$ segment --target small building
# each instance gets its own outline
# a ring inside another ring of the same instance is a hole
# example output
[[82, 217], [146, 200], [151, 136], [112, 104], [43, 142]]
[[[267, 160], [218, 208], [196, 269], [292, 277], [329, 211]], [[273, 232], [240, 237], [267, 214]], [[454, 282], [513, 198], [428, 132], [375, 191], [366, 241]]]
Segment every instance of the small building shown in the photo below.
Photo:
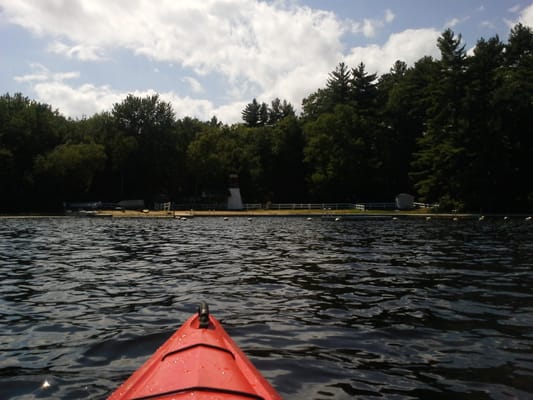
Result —
[[400, 210], [410, 210], [414, 208], [414, 196], [405, 193], [401, 193], [396, 196], [395, 200], [396, 204], [396, 208]]
[[230, 175], [229, 192], [229, 196], [227, 200], [227, 210], [241, 210], [244, 208], [238, 183], [238, 175], [234, 174]]

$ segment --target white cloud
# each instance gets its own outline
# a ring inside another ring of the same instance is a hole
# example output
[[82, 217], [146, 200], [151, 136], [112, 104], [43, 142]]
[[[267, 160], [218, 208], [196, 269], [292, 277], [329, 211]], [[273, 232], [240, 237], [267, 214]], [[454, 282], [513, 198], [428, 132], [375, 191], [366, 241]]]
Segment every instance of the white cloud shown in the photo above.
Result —
[[471, 18], [468, 16], [464, 16], [466, 17], [458, 18], [456, 17], [451, 19], [446, 22], [444, 28], [453, 28], [456, 26], [469, 20]]
[[399, 33], [392, 34], [383, 46], [373, 45], [365, 47], [353, 47], [345, 60], [350, 65], [355, 66], [362, 62], [366, 65], [366, 70], [370, 73], [378, 72], [380, 74], [388, 72], [396, 60], [401, 60], [410, 65], [422, 57], [426, 55], [438, 57], [438, 50], [436, 46], [437, 38], [441, 35], [436, 29], [409, 29]]
[[[63, 115], [73, 118], [92, 115], [99, 112], [110, 111], [115, 103], [120, 103], [130, 94], [140, 97], [153, 95], [157, 92], [150, 89], [141, 91], [137, 90], [128, 92], [115, 90], [108, 85], [97, 86], [90, 84], [72, 85], [64, 81], [79, 77], [79, 72], [54, 73], [41, 64], [32, 64], [33, 73], [15, 78], [17, 81], [31, 84], [38, 100], [47, 103], [60, 110]], [[202, 120], [208, 120], [214, 115], [224, 122], [231, 123], [241, 121], [241, 111], [249, 101], [236, 101], [217, 107], [210, 101], [205, 99], [194, 99], [188, 96], [181, 96], [171, 91], [169, 92], [158, 93], [162, 100], [171, 103], [178, 119], [188, 116], [198, 118]]]
[[114, 92], [110, 87], [106, 86], [97, 87], [90, 84], [86, 84], [76, 87], [71, 86], [65, 83], [56, 81], [38, 82], [34, 88], [39, 100], [51, 104], [55, 108], [59, 109], [62, 114], [74, 118], [84, 116], [89, 116], [95, 113], [110, 110], [113, 104], [119, 102], [125, 98], [123, 94]]
[[533, 4], [531, 4], [531, 5], [525, 8], [521, 11], [519, 16], [518, 21], [519, 22], [530, 27], [533, 27]]
[[486, 20], [485, 20], [480, 23], [480, 26], [485, 27], [483, 28], [495, 29], [495, 24], [493, 22]]
[[42, 65], [38, 63], [30, 64], [30, 68], [34, 71], [32, 73], [24, 75], [14, 77], [14, 80], [18, 82], [25, 82], [44, 81], [49, 79], [50, 75], [48, 69]]
[[[224, 96], [216, 96], [221, 103], [217, 104], [205, 99], [194, 99], [169, 91], [163, 95], [173, 104], [178, 117], [187, 115], [209, 120], [213, 114], [226, 123], [239, 122], [241, 110], [254, 97], [267, 103], [276, 97], [288, 100], [298, 109], [303, 98], [324, 85], [329, 72], [342, 60], [355, 67], [362, 60], [370, 71], [386, 73], [397, 59], [412, 63], [424, 55], [435, 55], [438, 32], [431, 29], [408, 30], [391, 35], [385, 44], [351, 48], [345, 55], [341, 40], [348, 29], [371, 38], [396, 18], [388, 8], [379, 19], [363, 19], [358, 22], [347, 20], [332, 13], [299, 5], [298, 1], [220, 0], [186, 1], [164, 0], [153, 1], [139, 0], [38, 0], [0, 0], [3, 21], [21, 26], [49, 42], [47, 49], [54, 54], [69, 59], [117, 64], [125, 52], [149, 60], [155, 72], [159, 66], [175, 66], [176, 75], [185, 70], [186, 77], [178, 75], [177, 80], [183, 79], [194, 94], [203, 94], [207, 98], [207, 81], [218, 80], [218, 88], [223, 88]], [[55, 75], [42, 66], [28, 74], [15, 77], [16, 82], [31, 84], [39, 99], [52, 105], [68, 116], [76, 117], [110, 109], [113, 103], [121, 101], [128, 93], [124, 90], [114, 89], [111, 81], [99, 86], [90, 84], [85, 71], [82, 78], [76, 71]], [[79, 78], [74, 84], [65, 80]], [[152, 91], [134, 92], [143, 95]]]
[[385, 12], [385, 21], [386, 23], [390, 23], [394, 21], [395, 17], [395, 15], [390, 9], [386, 9]]
[[257, 82], [261, 86], [269, 85], [272, 75], [289, 70], [296, 63], [312, 62], [318, 57], [337, 56], [341, 48], [340, 39], [343, 32], [343, 26], [332, 13], [303, 7], [284, 8], [258, 1], [240, 0], [189, 2], [179, 2], [171, 0], [152, 2], [137, 0], [116, 0], [111, 2], [104, 0], [58, 2], [53, 0], [22, 0], [14, 1], [0, 0], [8, 20], [41, 35], [67, 39], [74, 44], [69, 46], [57, 41], [49, 47], [52, 51], [71, 57], [89, 59], [98, 58], [98, 51], [108, 48], [125, 48], [155, 60], [175, 62], [194, 69], [199, 75], [213, 72], [222, 73], [231, 79], [244, 78]]
[[14, 77], [15, 81], [23, 83], [27, 83], [49, 81], [61, 82], [65, 80], [79, 78], [80, 74], [78, 71], [69, 72], [53, 73], [48, 70], [44, 65], [38, 63], [34, 63], [29, 65], [33, 71], [32, 73], [24, 75]]
[[453, 18], [445, 23], [445, 26], [450, 28], [456, 26], [460, 21], [460, 19], [458, 18]]
[[[67, 1], [47, 0], [0, 0], [4, 19], [12, 23], [17, 24], [50, 41], [48, 50], [65, 57], [83, 60], [103, 60], [103, 53], [108, 57], [120, 53], [114, 50], [125, 50], [156, 63], [175, 64], [194, 73], [186, 79], [194, 92], [199, 93], [203, 76], [211, 75], [223, 78], [227, 86], [226, 93], [235, 95], [229, 101], [241, 101], [266, 95], [275, 87], [284, 89], [277, 97], [286, 93], [300, 96], [307, 91], [303, 85], [310, 82], [316, 84], [317, 76], [327, 77], [328, 73], [343, 56], [341, 39], [347, 26], [331, 12], [316, 10], [289, 2], [277, 1], [271, 2], [244, 0], [210, 0], [190, 2], [165, 0], [155, 2], [139, 0], [71, 0]], [[369, 36], [376, 29], [370, 21], [363, 29]], [[297, 107], [303, 98], [289, 97], [290, 101]], [[388, 10], [384, 18], [389, 21], [394, 15]], [[288, 77], [301, 79], [300, 83], [288, 81]], [[295, 70], [305, 75], [298, 77]]]
[[519, 5], [517, 5], [507, 10], [510, 12], [515, 14], [519, 14], [517, 18], [512, 20], [504, 18], [504, 21], [509, 28], [513, 28], [517, 23], [521, 23], [526, 26], [533, 27], [533, 4], [532, 4], [522, 9]]
[[204, 90], [200, 82], [196, 79], [192, 77], [188, 76], [187, 76], [182, 79], [183, 83], [184, 82], [188, 84], [188, 85], [191, 89], [193, 93], [202, 93], [205, 91]]
[[364, 19], [363, 22], [353, 22], [351, 25], [351, 29], [352, 33], [362, 33], [366, 37], [370, 38], [376, 36], [378, 30], [382, 28], [387, 24], [392, 22], [396, 17], [390, 9], [386, 9], [385, 14], [383, 19]]
[[61, 42], [57, 41], [48, 46], [48, 50], [54, 53], [65, 56], [68, 58], [73, 58], [78, 59], [82, 61], [98, 61], [103, 59], [100, 48], [96, 46], [86, 45], [81, 45], [69, 46]]
[[[95, 113], [105, 111], [110, 111], [115, 103], [120, 103], [130, 94], [140, 97], [150, 96], [157, 93], [153, 90], [125, 92], [116, 91], [107, 85], [97, 86], [90, 84], [85, 84], [78, 86], [72, 86], [60, 81], [51, 81], [39, 82], [35, 84], [34, 88], [39, 100], [44, 101], [59, 109], [62, 114], [69, 117], [76, 118], [84, 115], [89, 116]], [[189, 97], [180, 97], [172, 92], [159, 93], [160, 98], [164, 101], [171, 103], [178, 118], [189, 116], [194, 116], [204, 120], [209, 119], [217, 111], [211, 102], [207, 100], [203, 100], [193, 99]]]

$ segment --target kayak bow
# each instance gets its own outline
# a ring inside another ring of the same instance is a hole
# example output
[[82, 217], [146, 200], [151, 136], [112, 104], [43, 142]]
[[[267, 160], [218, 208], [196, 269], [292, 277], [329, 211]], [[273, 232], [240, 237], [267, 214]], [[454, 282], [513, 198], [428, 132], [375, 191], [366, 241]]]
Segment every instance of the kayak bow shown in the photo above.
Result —
[[282, 399], [230, 337], [217, 319], [210, 315], [206, 304], [202, 303], [197, 313], [188, 319], [151, 357], [118, 388], [111, 395], [108, 400], [186, 399], [247, 399], [266, 400]]

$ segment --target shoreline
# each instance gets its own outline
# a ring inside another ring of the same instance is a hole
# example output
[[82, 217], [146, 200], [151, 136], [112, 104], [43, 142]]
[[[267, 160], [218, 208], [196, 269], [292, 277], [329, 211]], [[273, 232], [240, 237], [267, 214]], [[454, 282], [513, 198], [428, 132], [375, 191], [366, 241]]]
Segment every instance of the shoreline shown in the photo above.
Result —
[[74, 217], [85, 218], [149, 218], [178, 219], [200, 217], [248, 217], [284, 217], [329, 218], [352, 219], [366, 218], [370, 219], [395, 218], [456, 219], [489, 219], [500, 218], [504, 219], [529, 218], [531, 214], [523, 213], [494, 213], [490, 214], [470, 213], [434, 213], [428, 210], [420, 209], [409, 211], [387, 211], [379, 210], [361, 211], [350, 209], [328, 210], [308, 210], [304, 209], [292, 210], [242, 210], [230, 211], [214, 210], [200, 211], [194, 210], [164, 211], [144, 210], [140, 211], [128, 210], [106, 210], [79, 212], [73, 212], [58, 214], [12, 214], [0, 215], [0, 219], [6, 219], [23, 218], [27, 219], [36, 218], [70, 218]]

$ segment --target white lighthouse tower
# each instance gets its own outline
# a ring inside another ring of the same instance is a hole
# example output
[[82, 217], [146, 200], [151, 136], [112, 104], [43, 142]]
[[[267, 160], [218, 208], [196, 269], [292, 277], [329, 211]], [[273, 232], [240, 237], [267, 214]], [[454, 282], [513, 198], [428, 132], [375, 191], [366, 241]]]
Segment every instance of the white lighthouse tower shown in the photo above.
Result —
[[229, 186], [229, 195], [227, 203], [227, 210], [243, 210], [243, 205], [240, 190], [238, 183], [238, 175], [232, 173], [229, 178], [230, 178]]

